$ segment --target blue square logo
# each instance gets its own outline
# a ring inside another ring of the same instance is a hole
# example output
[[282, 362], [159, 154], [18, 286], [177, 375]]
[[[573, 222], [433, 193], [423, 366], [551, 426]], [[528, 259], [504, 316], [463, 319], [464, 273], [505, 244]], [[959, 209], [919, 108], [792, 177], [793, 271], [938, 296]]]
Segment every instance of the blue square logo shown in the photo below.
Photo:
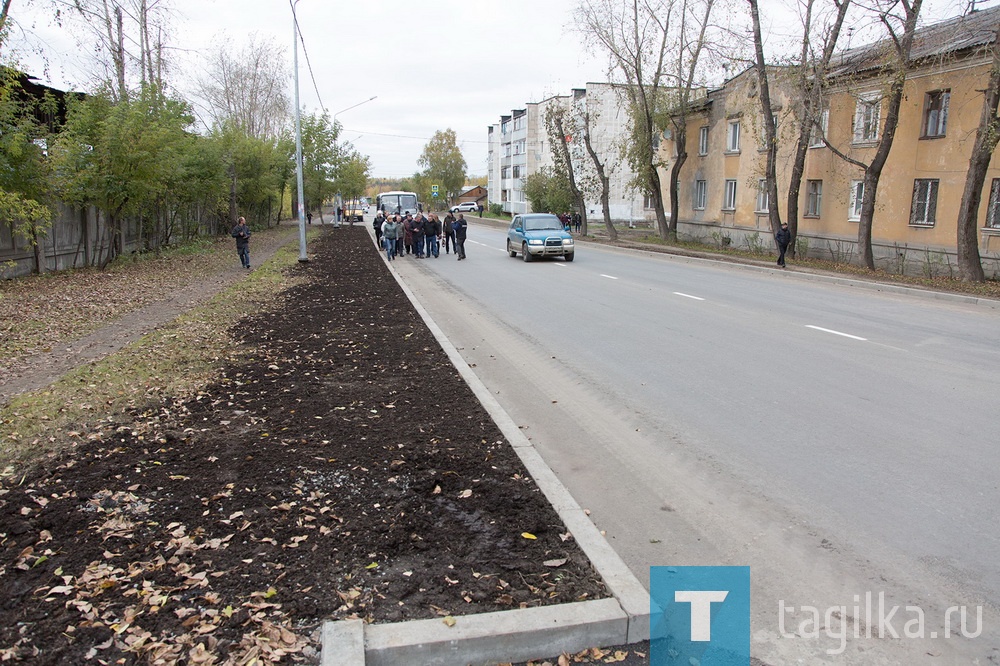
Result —
[[696, 664], [703, 666], [750, 666], [750, 567], [677, 567], [655, 566], [650, 569], [651, 637], [650, 666], [668, 666]]

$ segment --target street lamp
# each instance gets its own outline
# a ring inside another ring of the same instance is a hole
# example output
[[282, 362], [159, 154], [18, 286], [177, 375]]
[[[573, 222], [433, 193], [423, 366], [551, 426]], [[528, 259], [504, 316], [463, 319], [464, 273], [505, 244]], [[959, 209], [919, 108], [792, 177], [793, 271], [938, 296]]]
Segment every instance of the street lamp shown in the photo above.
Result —
[[292, 4], [293, 24], [293, 40], [294, 47], [293, 51], [295, 120], [296, 156], [296, 174], [298, 203], [299, 235], [300, 245], [299, 262], [308, 262], [306, 249], [305, 210], [304, 198], [303, 169], [300, 102], [299, 97], [298, 44], [298, 30], [295, 10], [298, 0], [294, 0]]
[[[333, 118], [334, 126], [336, 126], [336, 122], [337, 116], [344, 112], [352, 109], [376, 99], [377, 95], [372, 96], [372, 97], [340, 110], [333, 114]], [[336, 202], [339, 209], [343, 206], [342, 196], [339, 191], [336, 196]], [[335, 221], [339, 226], [339, 219]]]

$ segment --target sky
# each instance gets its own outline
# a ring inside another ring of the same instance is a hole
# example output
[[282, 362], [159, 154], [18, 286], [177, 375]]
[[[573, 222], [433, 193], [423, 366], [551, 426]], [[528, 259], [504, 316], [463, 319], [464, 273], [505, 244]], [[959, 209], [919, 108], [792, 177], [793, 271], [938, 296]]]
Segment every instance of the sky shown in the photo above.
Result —
[[[372, 161], [372, 177], [405, 178], [420, 170], [417, 161], [435, 131], [454, 129], [470, 176], [487, 174], [487, 128], [513, 109], [607, 79], [605, 57], [589, 52], [582, 36], [573, 30], [572, 11], [582, 0], [298, 0], [295, 7], [301, 32], [299, 51], [299, 84], [302, 113], [329, 112], [345, 128], [341, 136]], [[253, 34], [285, 48], [290, 75], [288, 93], [292, 100], [293, 22], [290, 0], [171, 0], [175, 71], [170, 80], [187, 98], [206, 53], [230, 43], [237, 51]], [[15, 0], [10, 15], [16, 23], [9, 46], [21, 49], [24, 68], [43, 83], [64, 89], [87, 90], [88, 56], [64, 29], [53, 26], [45, 0]], [[783, 26], [795, 22], [795, 12], [779, 0], [761, 0], [762, 21], [773, 42], [785, 39]], [[950, 16], [959, 13], [969, 0], [924, 0], [927, 15]], [[32, 50], [44, 50], [50, 64], [46, 69]], [[994, 6], [998, 0], [980, 0], [982, 6]]]

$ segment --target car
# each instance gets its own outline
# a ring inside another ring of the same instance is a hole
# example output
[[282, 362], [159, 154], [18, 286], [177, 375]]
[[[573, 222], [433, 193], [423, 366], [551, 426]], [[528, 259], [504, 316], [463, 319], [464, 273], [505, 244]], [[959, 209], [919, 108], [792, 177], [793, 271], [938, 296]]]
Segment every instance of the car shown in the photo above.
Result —
[[519, 251], [524, 261], [529, 262], [538, 257], [561, 256], [568, 262], [573, 261], [575, 256], [575, 243], [573, 237], [565, 230], [562, 221], [554, 214], [521, 214], [514, 217], [508, 229], [506, 249], [510, 257], [516, 257]]
[[345, 221], [352, 223], [356, 221], [363, 222], [363, 217], [365, 213], [362, 202], [356, 201], [349, 201], [344, 205], [345, 216], [344, 214]]
[[468, 201], [466, 202], [462, 202], [450, 208], [450, 212], [454, 213], [461, 212], [473, 212], [478, 211], [478, 204], [475, 202]]

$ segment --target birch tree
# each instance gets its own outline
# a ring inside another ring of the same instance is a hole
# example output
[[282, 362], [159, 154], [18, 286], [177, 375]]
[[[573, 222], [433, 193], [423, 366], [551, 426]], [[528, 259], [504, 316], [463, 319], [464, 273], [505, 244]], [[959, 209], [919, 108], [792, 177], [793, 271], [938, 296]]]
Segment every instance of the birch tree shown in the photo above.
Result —
[[578, 123], [571, 110], [571, 106], [553, 104], [546, 109], [545, 124], [548, 137], [553, 149], [553, 155], [556, 172], [565, 178], [572, 196], [574, 206], [581, 216], [581, 231], [583, 235], [588, 235], [588, 223], [585, 196], [580, 184], [578, 170], [575, 166], [571, 149], [574, 139], [578, 139]]

